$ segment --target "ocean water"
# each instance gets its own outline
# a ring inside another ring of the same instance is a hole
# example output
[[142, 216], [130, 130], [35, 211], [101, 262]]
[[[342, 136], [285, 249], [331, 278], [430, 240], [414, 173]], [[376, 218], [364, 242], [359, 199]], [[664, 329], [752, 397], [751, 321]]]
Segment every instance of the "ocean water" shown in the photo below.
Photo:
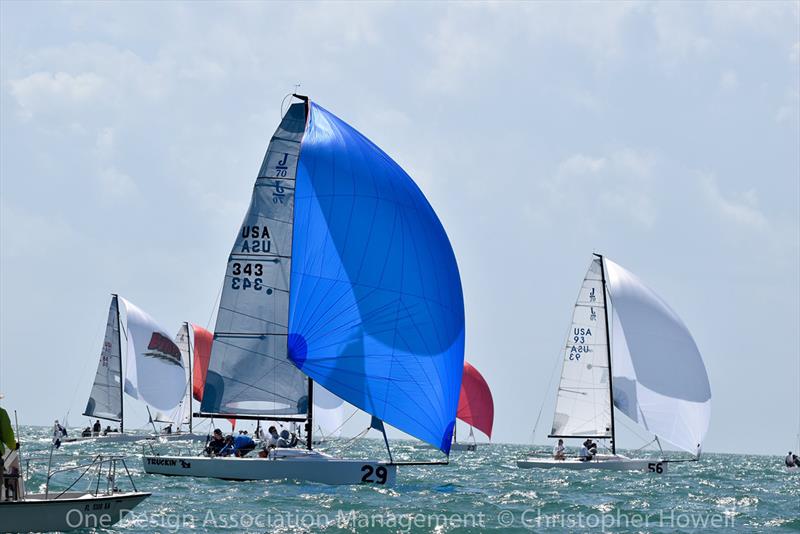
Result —
[[[800, 532], [800, 475], [784, 472], [781, 457], [708, 454], [699, 462], [671, 464], [668, 474], [654, 475], [635, 472], [536, 470], [517, 469], [514, 461], [532, 450], [530, 446], [498, 444], [480, 445], [476, 452], [454, 452], [449, 466], [399, 467], [395, 486], [338, 486], [266, 481], [240, 482], [146, 475], [141, 464], [142, 444], [86, 444], [65, 446], [55, 454], [54, 466], [64, 467], [87, 461], [96, 453], [125, 454], [137, 489], [154, 494], [109, 532], [139, 533], [166, 532], [327, 532], [565, 532], [696, 532], [737, 530], [744, 532]], [[22, 431], [24, 452], [30, 460], [28, 490], [44, 489], [49, 442], [46, 428], [25, 427]], [[334, 454], [355, 458], [384, 459], [385, 451], [382, 441], [365, 439], [350, 443], [343, 439], [321, 447]], [[433, 450], [416, 442], [392, 441], [395, 458], [437, 458]], [[159, 452], [197, 452], [203, 444], [187, 442], [154, 445]], [[56, 475], [52, 488], [66, 487], [76, 476]], [[81, 480], [75, 488], [85, 487], [96, 480]], [[128, 480], [121, 480], [119, 486], [127, 489]]]

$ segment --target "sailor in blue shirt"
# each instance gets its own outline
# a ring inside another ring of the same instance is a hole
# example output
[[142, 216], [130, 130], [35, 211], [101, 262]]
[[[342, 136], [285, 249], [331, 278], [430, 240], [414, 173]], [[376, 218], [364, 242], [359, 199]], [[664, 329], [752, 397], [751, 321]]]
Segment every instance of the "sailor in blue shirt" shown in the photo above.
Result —
[[242, 457], [246, 455], [250, 452], [255, 449], [255, 441], [247, 435], [241, 434], [235, 437], [228, 436], [226, 440], [226, 446], [218, 453], [222, 456], [229, 456], [231, 453], [238, 457]]

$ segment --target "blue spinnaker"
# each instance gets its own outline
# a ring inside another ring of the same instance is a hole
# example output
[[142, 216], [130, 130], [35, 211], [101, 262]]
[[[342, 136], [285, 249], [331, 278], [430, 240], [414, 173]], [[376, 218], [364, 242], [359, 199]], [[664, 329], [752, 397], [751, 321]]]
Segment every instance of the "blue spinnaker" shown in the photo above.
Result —
[[306, 374], [336, 395], [397, 428], [449, 453], [460, 391], [464, 348], [464, 303], [458, 267], [450, 242], [438, 217], [416, 184], [389, 156], [359, 132], [323, 108], [311, 102], [297, 170], [288, 338], [289, 358]]

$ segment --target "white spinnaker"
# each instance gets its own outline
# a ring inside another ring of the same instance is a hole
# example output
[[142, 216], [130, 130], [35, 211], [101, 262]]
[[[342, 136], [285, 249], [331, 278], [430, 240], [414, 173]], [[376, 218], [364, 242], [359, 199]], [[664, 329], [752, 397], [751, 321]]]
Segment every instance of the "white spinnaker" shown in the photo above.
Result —
[[313, 401], [314, 401], [313, 422], [314, 428], [322, 433], [322, 437], [340, 437], [344, 420], [344, 401], [321, 386], [314, 382]]
[[612, 353], [614, 401], [616, 407], [651, 433], [688, 452], [699, 454], [710, 420], [711, 393], [707, 373], [700, 354], [688, 329], [677, 315], [661, 298], [634, 275], [612, 261], [605, 258], [608, 288], [613, 311]]
[[165, 411], [173, 410], [183, 398], [186, 387], [186, 372], [182, 363], [180, 351], [165, 330], [158, 325], [152, 317], [130, 302], [120, 297], [121, 304], [126, 311], [125, 330], [127, 335], [128, 353], [124, 391], [129, 395], [145, 402], [158, 410]]
[[119, 341], [119, 321], [117, 297], [113, 295], [109, 310], [105, 335], [99, 363], [94, 382], [84, 414], [90, 417], [98, 417], [111, 420], [122, 421], [121, 374], [121, 349]]
[[561, 378], [558, 391], [551, 435], [569, 437], [591, 436], [601, 438], [612, 436], [608, 365], [608, 349], [604, 310], [605, 300], [600, 260], [594, 258], [585, 277], [574, 308], [572, 323], [564, 348], [564, 357]]

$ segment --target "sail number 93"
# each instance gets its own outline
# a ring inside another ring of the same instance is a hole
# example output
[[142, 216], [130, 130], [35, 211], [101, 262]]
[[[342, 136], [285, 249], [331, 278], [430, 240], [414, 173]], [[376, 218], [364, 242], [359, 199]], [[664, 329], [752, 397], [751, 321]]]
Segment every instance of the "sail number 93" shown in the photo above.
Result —
[[256, 291], [260, 291], [264, 290], [268, 294], [272, 294], [272, 288], [265, 287], [261, 276], [263, 276], [263, 265], [259, 263], [237, 263], [232, 264], [231, 289], [238, 290], [243, 290], [252, 289]]

